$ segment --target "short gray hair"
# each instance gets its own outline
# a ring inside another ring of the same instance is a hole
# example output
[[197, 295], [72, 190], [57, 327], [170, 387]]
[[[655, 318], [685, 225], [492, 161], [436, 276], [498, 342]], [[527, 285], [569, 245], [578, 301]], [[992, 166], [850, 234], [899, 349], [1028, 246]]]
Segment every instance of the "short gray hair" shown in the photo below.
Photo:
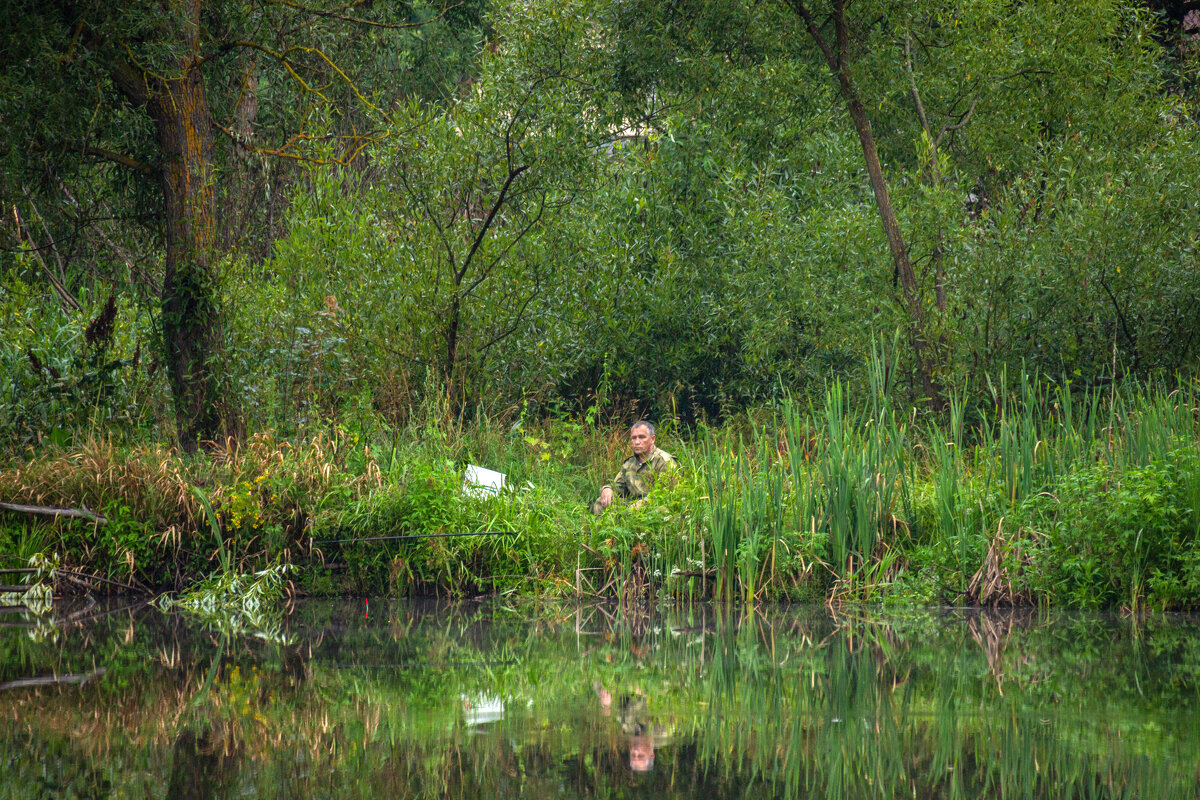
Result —
[[644, 427], [647, 429], [650, 436], [655, 436], [655, 426], [647, 420], [641, 419], [634, 423], [630, 428], [630, 432], [639, 427]]

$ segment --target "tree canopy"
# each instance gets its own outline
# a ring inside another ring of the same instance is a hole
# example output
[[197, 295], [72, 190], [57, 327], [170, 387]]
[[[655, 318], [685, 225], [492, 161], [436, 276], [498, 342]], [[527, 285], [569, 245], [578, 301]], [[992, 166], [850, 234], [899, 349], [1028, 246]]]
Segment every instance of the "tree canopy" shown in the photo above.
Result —
[[[61, 424], [79, 406], [80, 375], [106, 390], [91, 408], [119, 406], [162, 419], [168, 392], [184, 445], [263, 424], [296, 425], [357, 401], [394, 415], [443, 392], [464, 409], [533, 403], [542, 408], [632, 404], [646, 411], [713, 417], [862, 373], [874, 342], [901, 332], [905, 347], [899, 391], [924, 404], [1024, 367], [1084, 384], [1193, 369], [1199, 332], [1197, 84], [1200, 44], [1184, 27], [1188, 5], [1105, 0], [1093, 4], [842, 0], [739, 2], [656, 0], [446, 4], [175, 0], [172, 4], [17, 3], [0, 52], [0, 115], [9, 123], [0, 146], [7, 393], [12, 437]], [[109, 338], [82, 335], [114, 296]]]

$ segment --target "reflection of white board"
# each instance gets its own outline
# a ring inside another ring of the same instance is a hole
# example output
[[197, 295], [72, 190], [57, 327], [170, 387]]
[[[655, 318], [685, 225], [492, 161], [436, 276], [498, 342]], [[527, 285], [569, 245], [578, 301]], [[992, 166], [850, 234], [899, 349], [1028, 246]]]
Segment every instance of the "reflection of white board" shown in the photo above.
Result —
[[504, 719], [505, 709], [505, 702], [496, 696], [479, 693], [474, 695], [460, 695], [465, 723], [470, 726], [490, 723]]
[[504, 487], [506, 482], [506, 474], [474, 465], [468, 465], [464, 477], [463, 494], [468, 496], [482, 499], [497, 496]]

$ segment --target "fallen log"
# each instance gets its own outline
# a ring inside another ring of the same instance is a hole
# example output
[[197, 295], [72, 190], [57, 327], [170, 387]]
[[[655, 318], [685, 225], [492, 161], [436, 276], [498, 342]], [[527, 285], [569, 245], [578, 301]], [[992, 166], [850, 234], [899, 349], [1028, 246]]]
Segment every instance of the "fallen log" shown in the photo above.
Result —
[[107, 519], [103, 516], [89, 510], [85, 506], [78, 509], [72, 508], [62, 508], [28, 505], [0, 502], [0, 510], [7, 510], [13, 512], [56, 517], [65, 517], [85, 519], [99, 525], [107, 524]]

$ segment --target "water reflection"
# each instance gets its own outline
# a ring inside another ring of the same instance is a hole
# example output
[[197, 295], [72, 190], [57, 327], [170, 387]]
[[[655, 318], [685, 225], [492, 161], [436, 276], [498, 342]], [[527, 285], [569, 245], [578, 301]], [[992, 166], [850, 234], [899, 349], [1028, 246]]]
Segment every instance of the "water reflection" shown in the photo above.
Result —
[[1025, 611], [1003, 614], [956, 610], [830, 612], [822, 608], [768, 609], [745, 614], [702, 605], [626, 617], [607, 607], [513, 609], [501, 604], [359, 603], [303, 603], [282, 621], [283, 636], [268, 641], [211, 629], [149, 607], [94, 609], [53, 626], [45, 620], [7, 619], [0, 631], [0, 796], [7, 797], [581, 797], [973, 798], [977, 797], [1200, 798], [1200, 624], [1192, 617], [1129, 619]]

